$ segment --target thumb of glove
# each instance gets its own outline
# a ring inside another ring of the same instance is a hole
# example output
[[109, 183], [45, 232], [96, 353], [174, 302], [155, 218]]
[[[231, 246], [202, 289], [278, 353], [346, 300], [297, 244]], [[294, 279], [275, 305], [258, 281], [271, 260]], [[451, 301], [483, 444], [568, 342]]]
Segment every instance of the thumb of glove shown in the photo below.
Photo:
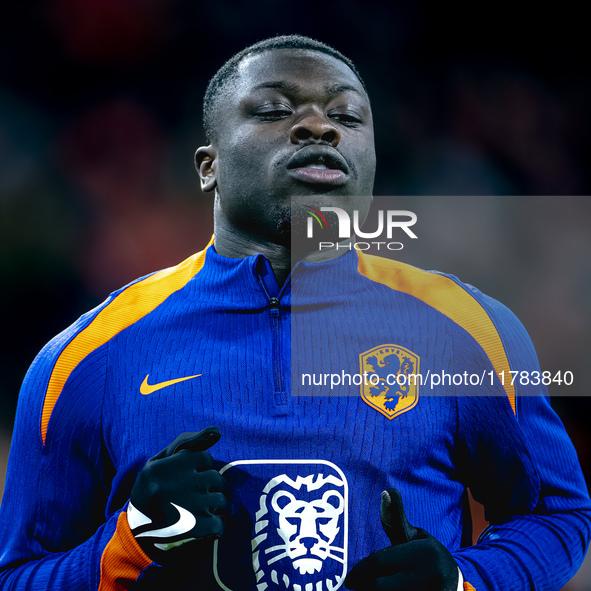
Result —
[[392, 488], [382, 492], [380, 511], [380, 515], [383, 528], [393, 547], [394, 546], [408, 542], [416, 538], [419, 533], [408, 521], [405, 512], [401, 495], [398, 490]]

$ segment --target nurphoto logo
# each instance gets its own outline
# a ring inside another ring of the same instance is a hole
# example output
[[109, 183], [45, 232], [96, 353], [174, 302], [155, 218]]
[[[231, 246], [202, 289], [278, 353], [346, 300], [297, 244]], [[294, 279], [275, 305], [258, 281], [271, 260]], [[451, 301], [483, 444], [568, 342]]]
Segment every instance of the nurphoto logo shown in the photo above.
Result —
[[[417, 215], [413, 212], [406, 210], [378, 210], [378, 216], [377, 229], [372, 232], [364, 232], [360, 229], [359, 212], [354, 210], [352, 224], [349, 214], [340, 207], [321, 207], [317, 209], [310, 206], [306, 206], [309, 215], [307, 221], [307, 238], [313, 238], [315, 226], [319, 226], [322, 231], [331, 227], [322, 212], [332, 212], [337, 215], [338, 225], [338, 239], [350, 238], [353, 232], [360, 238], [370, 240], [383, 236], [385, 229], [386, 239], [391, 240], [393, 236], [393, 230], [397, 228], [403, 230], [410, 239], [415, 239], [419, 237], [409, 228], [417, 222]], [[382, 248], [390, 250], [401, 250], [404, 245], [400, 242], [375, 241], [369, 242], [357, 242], [343, 246], [332, 242], [319, 242], [319, 250], [341, 246], [349, 249], [353, 247], [358, 250], [367, 250], [374, 246], [378, 251]]]

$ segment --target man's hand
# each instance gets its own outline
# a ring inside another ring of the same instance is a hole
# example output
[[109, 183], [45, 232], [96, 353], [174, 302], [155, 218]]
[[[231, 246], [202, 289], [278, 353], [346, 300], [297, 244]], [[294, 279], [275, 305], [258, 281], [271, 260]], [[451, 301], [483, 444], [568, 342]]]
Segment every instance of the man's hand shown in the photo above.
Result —
[[382, 493], [380, 513], [383, 528], [393, 546], [375, 552], [362, 560], [349, 572], [344, 582], [348, 589], [363, 591], [457, 591], [459, 584], [459, 569], [454, 559], [444, 546], [426, 531], [412, 526], [407, 520], [400, 493], [394, 488]]
[[228, 510], [228, 502], [224, 494], [227, 485], [223, 477], [214, 468], [213, 458], [206, 450], [219, 440], [221, 431], [216, 427], [209, 427], [198, 433], [184, 433], [174, 440], [171, 444], [148, 461], [138, 476], [131, 493], [131, 498], [127, 511], [127, 518], [131, 530], [144, 552], [154, 561], [163, 565], [174, 562], [180, 558], [181, 551], [176, 548], [189, 542], [193, 543], [183, 549], [183, 555], [190, 550], [193, 558], [203, 556], [210, 549], [212, 541], [223, 534], [225, 523], [223, 515]]

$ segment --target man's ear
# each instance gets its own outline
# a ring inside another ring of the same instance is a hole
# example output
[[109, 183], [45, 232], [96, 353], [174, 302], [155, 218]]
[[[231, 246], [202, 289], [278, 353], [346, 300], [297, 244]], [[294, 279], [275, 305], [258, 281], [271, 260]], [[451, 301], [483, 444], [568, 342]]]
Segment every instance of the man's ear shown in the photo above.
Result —
[[217, 185], [216, 173], [217, 163], [217, 151], [212, 144], [198, 148], [195, 154], [195, 166], [200, 178], [201, 186], [202, 191], [206, 192], [213, 191]]

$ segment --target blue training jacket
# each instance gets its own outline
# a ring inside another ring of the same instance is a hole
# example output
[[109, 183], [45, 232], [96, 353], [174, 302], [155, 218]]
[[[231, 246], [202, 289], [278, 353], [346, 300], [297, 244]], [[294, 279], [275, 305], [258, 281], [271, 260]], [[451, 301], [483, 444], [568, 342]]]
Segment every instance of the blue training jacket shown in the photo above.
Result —
[[[346, 572], [363, 557], [389, 544], [379, 520], [380, 492], [393, 486], [401, 492], [409, 522], [430, 532], [451, 551], [464, 576], [464, 590], [558, 590], [578, 570], [589, 540], [591, 504], [573, 446], [550, 404], [535, 352], [525, 329], [507, 308], [456, 278], [353, 251], [324, 263], [299, 262], [281, 290], [266, 259], [260, 255], [235, 260], [218, 255], [211, 245], [179, 265], [144, 277], [118, 291], [50, 342], [38, 355], [25, 378], [20, 397], [0, 518], [0, 589], [208, 589], [274, 591], [330, 591], [341, 587]], [[164, 567], [152, 563], [131, 535], [125, 511], [133, 482], [146, 461], [183, 433], [213, 425], [220, 427], [222, 438], [210, 451], [233, 492], [232, 511], [225, 534], [203, 560]], [[489, 524], [476, 545], [471, 545], [466, 487], [485, 507]]]

